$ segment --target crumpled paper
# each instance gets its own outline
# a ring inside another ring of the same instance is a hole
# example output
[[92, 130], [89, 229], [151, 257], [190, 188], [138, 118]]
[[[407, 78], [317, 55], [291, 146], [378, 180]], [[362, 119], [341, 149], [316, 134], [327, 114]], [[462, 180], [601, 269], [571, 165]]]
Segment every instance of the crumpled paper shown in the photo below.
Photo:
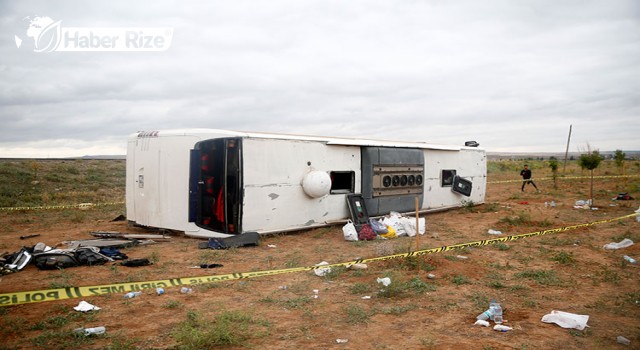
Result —
[[574, 314], [562, 311], [552, 310], [551, 313], [543, 316], [541, 321], [547, 323], [554, 323], [558, 325], [563, 328], [569, 328], [581, 330], [588, 326], [587, 324], [589, 317], [588, 315], [582, 315]]
[[86, 312], [96, 310], [100, 310], [101, 308], [91, 304], [85, 301], [82, 301], [78, 304], [79, 305], [74, 307], [74, 310], [82, 312]]

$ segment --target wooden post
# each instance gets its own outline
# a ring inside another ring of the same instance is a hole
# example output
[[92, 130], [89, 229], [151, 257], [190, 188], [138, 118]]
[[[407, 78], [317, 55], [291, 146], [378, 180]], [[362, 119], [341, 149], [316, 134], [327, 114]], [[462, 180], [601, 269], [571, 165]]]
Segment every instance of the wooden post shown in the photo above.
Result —
[[415, 197], [416, 217], [416, 251], [420, 250], [419, 238], [420, 234], [419, 229], [419, 197], [417, 196]]

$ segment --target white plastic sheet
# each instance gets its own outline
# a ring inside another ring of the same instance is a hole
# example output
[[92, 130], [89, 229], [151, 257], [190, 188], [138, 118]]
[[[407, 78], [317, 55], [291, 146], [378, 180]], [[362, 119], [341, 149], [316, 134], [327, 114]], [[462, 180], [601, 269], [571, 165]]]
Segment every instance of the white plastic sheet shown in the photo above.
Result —
[[74, 307], [74, 310], [82, 312], [86, 312], [96, 310], [100, 310], [101, 308], [91, 304], [85, 301], [82, 301], [78, 304], [79, 305]]
[[562, 311], [552, 310], [551, 313], [543, 316], [541, 321], [547, 323], [554, 323], [558, 325], [563, 328], [566, 328], [582, 330], [586, 327], [588, 327], [587, 323], [589, 318], [589, 315], [582, 315], [574, 314]]
[[631, 240], [627, 238], [626, 238], [621, 241], [616, 243], [616, 242], [609, 243], [603, 246], [604, 249], [612, 250], [624, 248], [628, 247], [634, 244], [635, 243]]

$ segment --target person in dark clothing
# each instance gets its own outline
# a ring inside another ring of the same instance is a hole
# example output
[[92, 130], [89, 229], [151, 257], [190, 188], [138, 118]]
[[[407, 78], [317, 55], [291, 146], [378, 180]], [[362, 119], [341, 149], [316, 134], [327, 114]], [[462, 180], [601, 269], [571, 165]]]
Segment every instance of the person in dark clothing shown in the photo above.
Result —
[[535, 183], [531, 179], [532, 173], [530, 169], [529, 170], [528, 165], [525, 164], [523, 169], [521, 170], [520, 175], [521, 177], [522, 175], [523, 181], [521, 191], [525, 192], [524, 191], [525, 185], [528, 184], [532, 184], [537, 191], [538, 191], [538, 189]]

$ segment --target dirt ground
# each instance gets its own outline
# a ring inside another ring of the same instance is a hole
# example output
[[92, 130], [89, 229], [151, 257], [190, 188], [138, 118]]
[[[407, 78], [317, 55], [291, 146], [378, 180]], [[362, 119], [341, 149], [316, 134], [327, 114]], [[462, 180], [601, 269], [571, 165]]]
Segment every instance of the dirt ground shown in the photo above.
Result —
[[[215, 342], [205, 340], [206, 346], [195, 342], [208, 330], [215, 329], [221, 315], [247, 315], [231, 319], [242, 340], [225, 348], [284, 349], [591, 349], [640, 348], [640, 267], [623, 261], [624, 254], [640, 259], [640, 244], [620, 250], [604, 250], [602, 245], [628, 238], [640, 241], [640, 224], [632, 218], [569, 231], [498, 244], [426, 255], [417, 259], [396, 259], [372, 263], [364, 270], [339, 269], [322, 278], [309, 271], [192, 286], [191, 294], [181, 294], [178, 287], [166, 288], [166, 294], [158, 296], [153, 289], [144, 290], [141, 296], [127, 300], [120, 294], [0, 307], [0, 349], [25, 349], [40, 348], [125, 349], [216, 348]], [[263, 237], [259, 246], [224, 250], [198, 249], [199, 240], [176, 235], [167, 242], [121, 249], [131, 258], [149, 258], [155, 263], [151, 266], [130, 268], [111, 263], [101, 266], [86, 266], [42, 272], [32, 265], [19, 272], [0, 277], [0, 293], [46, 289], [70, 286], [84, 286], [308, 266], [324, 261], [331, 263], [395, 254], [415, 249], [415, 240], [408, 237], [367, 242], [345, 242], [339, 226], [293, 233]], [[521, 194], [520, 183], [488, 184], [486, 204], [426, 215], [428, 232], [420, 239], [420, 249], [494, 238], [487, 229], [501, 230], [507, 236], [619, 217], [635, 212], [639, 201], [610, 201], [621, 185], [617, 180], [597, 180], [597, 210], [574, 209], [575, 200], [586, 199], [588, 184], [581, 180], [564, 180], [554, 190], [551, 180], [537, 183], [542, 191], [536, 194], [530, 186]], [[123, 205], [82, 210], [0, 212], [1, 250], [12, 252], [42, 241], [51, 247], [67, 240], [88, 239], [91, 231], [149, 232], [112, 219], [124, 212]], [[505, 333], [474, 325], [475, 317], [487, 308], [490, 298], [503, 303], [505, 323], [514, 329]], [[583, 332], [541, 322], [541, 318], [555, 309], [589, 316], [588, 327]], [[83, 338], [71, 335], [74, 328], [106, 326], [106, 335]], [[82, 299], [103, 309], [86, 315], [72, 310]], [[396, 289], [385, 289], [375, 280], [388, 276]], [[218, 263], [224, 266], [213, 269], [188, 268], [203, 263]], [[627, 346], [616, 343], [616, 336], [624, 336], [632, 342]], [[39, 237], [23, 240], [18, 237], [38, 233]], [[544, 207], [553, 199], [557, 207]]]

